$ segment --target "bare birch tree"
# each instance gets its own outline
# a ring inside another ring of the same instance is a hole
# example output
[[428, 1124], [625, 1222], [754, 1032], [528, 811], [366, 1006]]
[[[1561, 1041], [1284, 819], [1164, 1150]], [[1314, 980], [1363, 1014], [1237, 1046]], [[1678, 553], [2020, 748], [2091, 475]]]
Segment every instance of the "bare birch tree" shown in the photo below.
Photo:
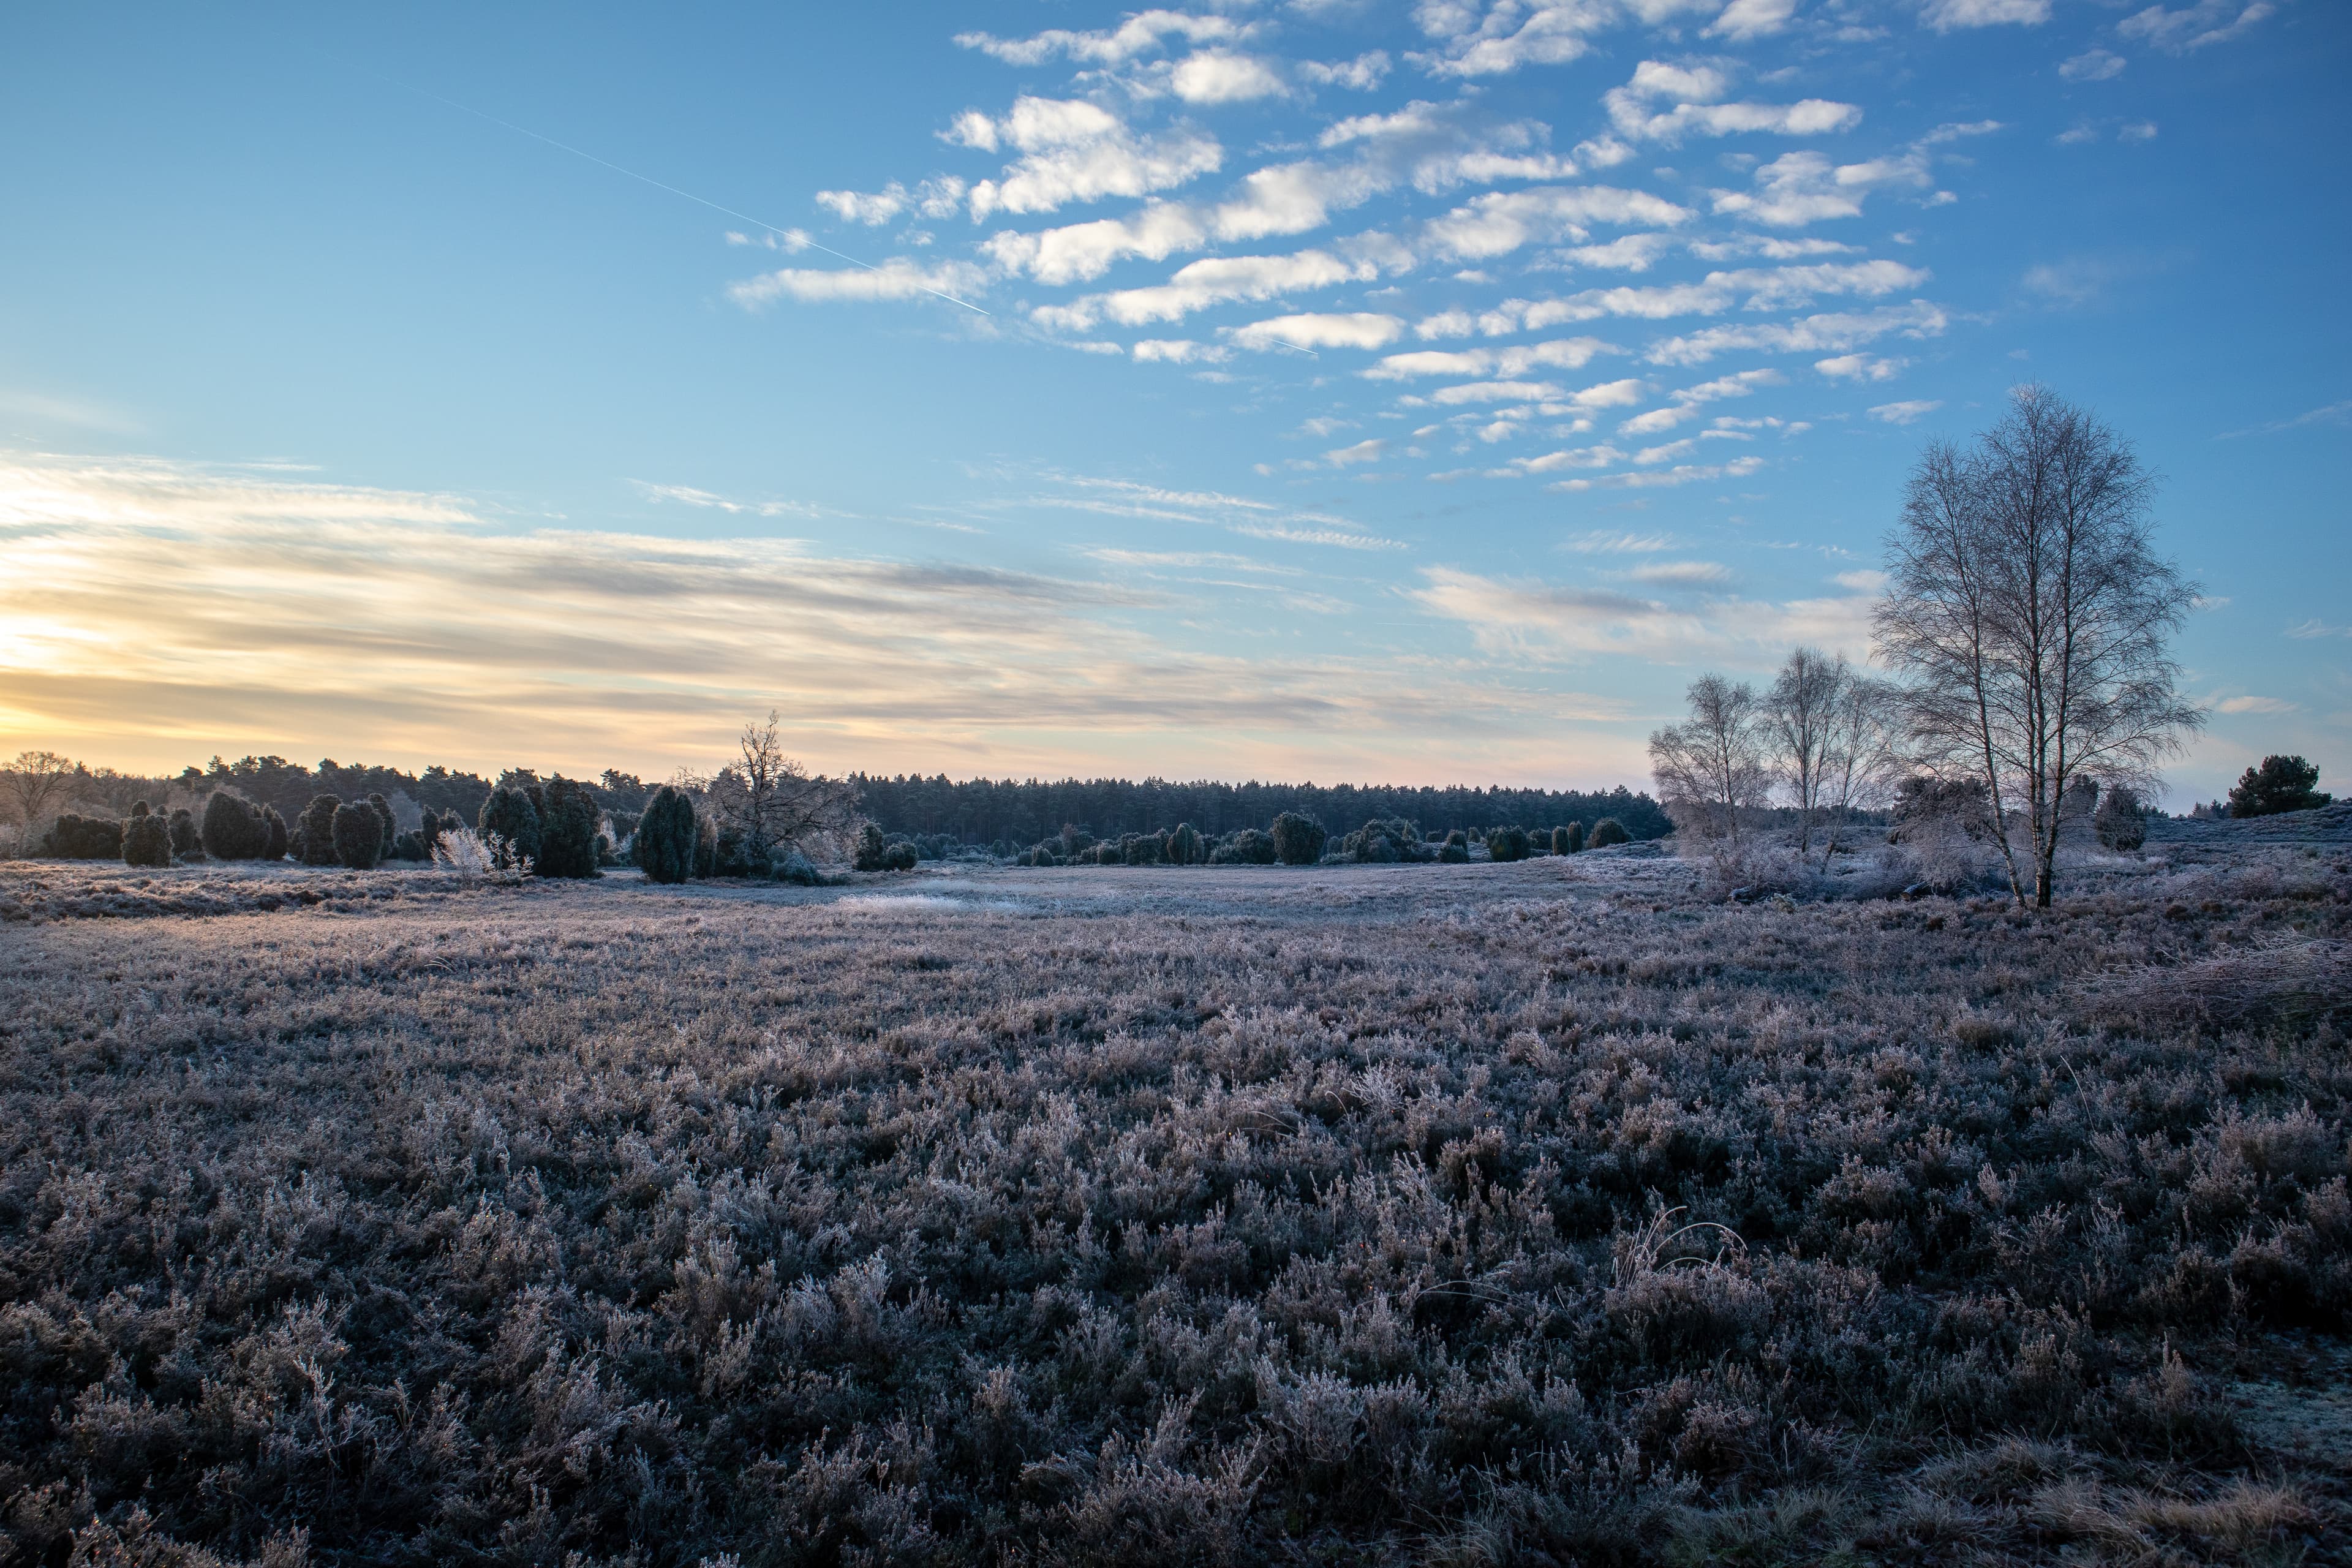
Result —
[[1811, 837], [1821, 807], [1825, 770], [1830, 763], [1831, 731], [1839, 702], [1854, 679], [1845, 658], [1801, 646], [1792, 650], [1762, 702], [1763, 725], [1769, 748], [1769, 765], [1799, 814], [1800, 858], [1810, 854]]
[[1893, 798], [1896, 779], [1906, 763], [1901, 749], [1902, 721], [1895, 689], [1888, 684], [1849, 671], [1828, 712], [1818, 798], [1825, 823], [1822, 869], [1829, 868], [1855, 814], [1884, 808]]
[[[2203, 716], [2181, 698], [2168, 645], [2193, 605], [2194, 588], [2152, 548], [2148, 515], [2154, 485], [2129, 444], [2094, 416], [2036, 385], [2017, 390], [2008, 414], [1968, 451], [1939, 441], [1923, 452], [1908, 487], [1902, 521], [1889, 540], [1891, 584], [1874, 616], [1881, 660], [1909, 679], [1903, 691], [1907, 728], [1925, 762], [1941, 773], [1984, 782], [2012, 893], [2021, 906], [2049, 907], [2066, 789], [2077, 776], [2141, 785]], [[2024, 828], [2026, 863], [2021, 866], [2011, 823]]]
[[1674, 815], [1677, 827], [1698, 838], [1738, 845], [1742, 815], [1764, 800], [1770, 784], [1759, 703], [1753, 688], [1708, 673], [1693, 683], [1686, 692], [1690, 716], [1685, 722], [1658, 730], [1650, 739], [1649, 750], [1661, 803]]

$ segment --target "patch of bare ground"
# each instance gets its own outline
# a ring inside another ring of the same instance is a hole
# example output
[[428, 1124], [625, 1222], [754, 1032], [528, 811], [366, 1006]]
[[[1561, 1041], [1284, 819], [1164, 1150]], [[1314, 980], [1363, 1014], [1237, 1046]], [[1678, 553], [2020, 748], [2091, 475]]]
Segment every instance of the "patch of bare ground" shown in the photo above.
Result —
[[2297, 1563], [2352, 1553], [2342, 1435], [2352, 1282], [2352, 1064], [2326, 965], [2352, 935], [2352, 863], [2332, 844], [2298, 842], [2085, 861], [2060, 910], [2028, 919], [1992, 898], [1724, 904], [1689, 867], [1650, 852], [1465, 866], [954, 871], [824, 887], [466, 886], [434, 873], [1, 866], [0, 1152], [0, 1563]]

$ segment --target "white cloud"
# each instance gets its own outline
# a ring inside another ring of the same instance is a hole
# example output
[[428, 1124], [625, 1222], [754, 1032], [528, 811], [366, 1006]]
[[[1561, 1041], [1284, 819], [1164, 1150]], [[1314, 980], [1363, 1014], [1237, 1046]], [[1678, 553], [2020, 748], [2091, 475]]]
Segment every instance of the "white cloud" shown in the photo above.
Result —
[[2126, 142], [2138, 142], [2155, 140], [2158, 134], [2158, 128], [2154, 122], [2142, 121], [2124, 123], [2118, 130], [2118, 140]]
[[1662, 433], [1698, 416], [1707, 403], [1748, 395], [1759, 387], [1782, 384], [1785, 379], [1780, 373], [1768, 367], [1747, 371], [1672, 392], [1670, 405], [1628, 420], [1619, 426], [1620, 434], [1641, 436]]
[[1823, 238], [1802, 237], [1795, 238], [1766, 235], [1742, 234], [1726, 240], [1693, 242], [1688, 247], [1693, 255], [1704, 260], [1721, 261], [1753, 256], [1774, 260], [1791, 260], [1809, 257], [1852, 254], [1861, 247]]
[[1795, 12], [1795, 0], [1732, 0], [1716, 20], [1704, 30], [1708, 34], [1745, 41], [1783, 31]]
[[1192, 54], [1175, 66], [1171, 77], [1171, 89], [1186, 103], [1208, 105], [1251, 100], [1285, 94], [1286, 88], [1282, 79], [1263, 58], [1220, 49], [1210, 49]]
[[1370, 90], [1379, 87], [1391, 68], [1391, 58], [1385, 51], [1374, 50], [1358, 56], [1349, 60], [1331, 63], [1303, 61], [1297, 67], [1300, 76], [1311, 84], [1334, 86], [1355, 90]]
[[971, 263], [950, 260], [925, 268], [904, 257], [894, 257], [873, 268], [785, 268], [730, 285], [727, 293], [739, 304], [750, 309], [786, 296], [803, 302], [898, 300], [931, 295], [962, 300], [985, 291], [987, 276]]
[[1405, 323], [1394, 316], [1366, 312], [1286, 315], [1228, 330], [1226, 334], [1240, 347], [1261, 351], [1280, 347], [1380, 349], [1401, 335]]
[[1720, 313], [1743, 295], [1746, 310], [1763, 310], [1801, 305], [1819, 294], [1883, 295], [1916, 287], [1928, 279], [1928, 272], [1891, 261], [1878, 260], [1854, 264], [1824, 264], [1709, 273], [1701, 282], [1654, 286], [1618, 286], [1544, 300], [1506, 300], [1476, 318], [1477, 329], [1491, 337], [1560, 323], [1591, 321], [1612, 316], [1662, 320], [1682, 315]]
[[1605, 244], [1577, 247], [1565, 252], [1568, 258], [1580, 265], [1595, 268], [1646, 271], [1673, 242], [1667, 236], [1654, 232], [1627, 234]]
[[2256, 0], [2242, 5], [2239, 0], [2198, 0], [2197, 4], [2176, 9], [2153, 5], [2116, 24], [2119, 36], [2138, 39], [2172, 53], [2184, 53], [2239, 37], [2277, 11], [2273, 0]]
[[2001, 25], [2038, 26], [2049, 20], [2052, 0], [1927, 0], [1921, 12], [1921, 24], [1940, 32]]
[[1910, 362], [1897, 358], [1878, 358], [1861, 353], [1850, 353], [1816, 361], [1814, 369], [1828, 379], [1851, 379], [1856, 381], [1882, 382], [1893, 379]]
[[2273, 698], [2252, 695], [2242, 695], [2221, 700], [2213, 704], [2216, 710], [2224, 714], [2251, 713], [2267, 715], [2276, 715], [2297, 711], [2297, 705], [2290, 701]]
[[1024, 96], [1006, 117], [993, 121], [974, 112], [959, 117], [951, 135], [968, 145], [989, 148], [1009, 143], [1025, 155], [1005, 168], [1000, 180], [982, 180], [971, 186], [967, 198], [975, 222], [998, 210], [1019, 214], [1051, 212], [1065, 205], [1112, 196], [1139, 196], [1183, 184], [1223, 166], [1223, 148], [1205, 133], [1182, 130], [1157, 139], [1137, 137], [1122, 121], [1093, 103]]
[[859, 223], [869, 226], [881, 225], [907, 208], [908, 199], [904, 186], [892, 181], [881, 193], [865, 194], [850, 191], [819, 191], [814, 197], [817, 203], [835, 213], [843, 221]]
[[1386, 356], [1376, 365], [1359, 374], [1370, 380], [1403, 380], [1420, 376], [1500, 374], [1510, 378], [1539, 366], [1571, 369], [1580, 368], [1598, 354], [1622, 352], [1598, 339], [1584, 337], [1498, 350], [1483, 348], [1462, 351], [1420, 351]]
[[1496, 0], [1485, 13], [1471, 0], [1424, 0], [1415, 8], [1415, 19], [1439, 47], [1434, 53], [1408, 57], [1433, 74], [1469, 77], [1510, 73], [1526, 65], [1559, 64], [1578, 58], [1590, 49], [1588, 37], [1615, 20], [1616, 6], [1605, 0]]
[[1325, 250], [1310, 249], [1286, 256], [1210, 257], [1181, 268], [1167, 283], [1088, 297], [1066, 307], [1046, 307], [1054, 315], [1038, 314], [1041, 322], [1083, 329], [1099, 314], [1128, 325], [1178, 320], [1191, 312], [1222, 303], [1265, 300], [1287, 293], [1370, 280], [1379, 275], [1371, 262], [1346, 260]]
[[1334, 467], [1343, 467], [1379, 460], [1385, 453], [1388, 444], [1384, 439], [1371, 438], [1323, 454], [1325, 460]]
[[978, 31], [957, 35], [955, 40], [962, 47], [977, 49], [1004, 62], [1016, 65], [1035, 65], [1058, 56], [1087, 64], [1116, 66], [1160, 48], [1165, 38], [1177, 36], [1192, 45], [1241, 42], [1251, 35], [1253, 28], [1221, 16], [1191, 15], [1162, 9], [1150, 9], [1131, 16], [1117, 29], [1088, 31], [1051, 29], [1024, 39], [1003, 40]]
[[1429, 395], [1429, 401], [1442, 405], [1504, 402], [1535, 402], [1558, 400], [1563, 395], [1562, 389], [1553, 384], [1508, 381], [1475, 383], [1440, 388]]
[[1573, 394], [1569, 402], [1580, 408], [1593, 409], [1627, 405], [1639, 402], [1648, 390], [1645, 384], [1638, 379], [1627, 378], [1592, 385]]
[[1942, 310], [1921, 300], [1906, 305], [1881, 307], [1872, 312], [1820, 314], [1790, 322], [1717, 327], [1654, 342], [1645, 356], [1653, 364], [1699, 364], [1723, 353], [1740, 350], [1782, 353], [1843, 353], [1894, 332], [1916, 339], [1940, 335], [1949, 321]]
[[2063, 61], [2058, 70], [2064, 79], [2093, 82], [2108, 80], [2121, 74], [2126, 68], [2126, 59], [2103, 48], [2095, 47]]
[[1442, 251], [1464, 260], [1479, 260], [1507, 254], [1528, 244], [1570, 238], [1580, 243], [1588, 237], [1582, 226], [1591, 223], [1661, 227], [1680, 225], [1693, 216], [1688, 210], [1649, 193], [1602, 186], [1544, 186], [1517, 192], [1486, 194], [1424, 226], [1424, 238]]
[[1335, 167], [1309, 160], [1262, 168], [1243, 178], [1234, 195], [1215, 205], [1211, 225], [1219, 237], [1229, 240], [1250, 240], [1272, 236], [1302, 233], [1324, 226], [1331, 212], [1360, 205], [1385, 187], [1378, 174], [1360, 166]]
[[739, 500], [689, 486], [655, 484], [633, 479], [628, 482], [649, 500], [672, 502], [736, 515], [814, 518], [822, 515], [821, 509], [803, 502], [779, 500], [759, 501]]
[[1622, 574], [1629, 580], [1649, 585], [1672, 587], [1680, 586], [1714, 586], [1730, 582], [1732, 574], [1728, 568], [1718, 563], [1700, 561], [1645, 563]]
[[1720, 465], [1682, 465], [1670, 468], [1622, 473], [1591, 479], [1577, 478], [1555, 482], [1547, 488], [1562, 492], [1577, 493], [1598, 489], [1630, 489], [1673, 488], [1690, 483], [1746, 477], [1765, 466], [1761, 458], [1743, 457]]
[[[1533, 579], [1488, 576], [1448, 566], [1423, 568], [1423, 585], [1411, 595], [1433, 614], [1465, 626], [1481, 649], [1492, 655], [1538, 658], [1548, 654], [1633, 656], [1667, 664], [1748, 653], [1768, 653], [1774, 658], [1791, 642], [1802, 641], [1860, 651], [1868, 647], [1872, 598], [1864, 594], [1776, 602], [1701, 595], [1675, 605], [1618, 589], [1569, 586]], [[1672, 587], [1702, 590], [1723, 580], [1712, 563], [1686, 563], [1647, 574]], [[1615, 478], [1652, 484], [1664, 476], [1643, 473]]]
[[[1710, 65], [1678, 67], [1654, 60], [1641, 61], [1628, 84], [1604, 94], [1603, 101], [1619, 133], [1631, 138], [1675, 142], [1686, 134], [1716, 136], [1762, 132], [1788, 135], [1817, 135], [1847, 130], [1859, 123], [1863, 113], [1857, 106], [1824, 100], [1807, 100], [1789, 105], [1720, 101], [1729, 87], [1724, 70]], [[1662, 100], [1673, 107], [1655, 112], [1652, 105]]]
[[1925, 188], [1933, 184], [1924, 155], [1916, 153], [1842, 165], [1818, 153], [1792, 151], [1756, 169], [1753, 178], [1759, 189], [1753, 192], [1716, 191], [1714, 211], [1749, 218], [1776, 226], [1799, 226], [1830, 218], [1859, 216], [1864, 198], [1874, 190], [1896, 186]]
[[1561, 548], [1582, 553], [1654, 553], [1674, 548], [1677, 542], [1673, 536], [1662, 533], [1637, 533], [1630, 531], [1591, 531], [1562, 542]]
[[1230, 351], [1223, 346], [1207, 344], [1189, 340], [1141, 340], [1133, 344], [1131, 354], [1136, 361], [1176, 363], [1221, 363], [1230, 358]]
[[1056, 285], [1092, 279], [1119, 260], [1136, 257], [1157, 261], [1177, 252], [1197, 248], [1207, 242], [1207, 233], [1196, 211], [1182, 204], [1154, 202], [1129, 218], [1109, 218], [1030, 233], [1003, 230], [982, 246], [982, 251], [1009, 271], [1024, 271], [1041, 282]]
[[1872, 417], [1892, 425], [1908, 425], [1940, 408], [1943, 405], [1940, 400], [1906, 400], [1872, 406], [1868, 411]]

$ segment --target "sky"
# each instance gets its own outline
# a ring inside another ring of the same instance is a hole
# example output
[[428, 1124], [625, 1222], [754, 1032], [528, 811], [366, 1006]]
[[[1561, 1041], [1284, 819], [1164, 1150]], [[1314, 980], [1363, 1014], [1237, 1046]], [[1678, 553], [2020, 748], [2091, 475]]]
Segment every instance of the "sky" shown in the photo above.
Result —
[[2177, 651], [2210, 723], [2168, 775], [2174, 806], [2213, 795], [2264, 752], [2298, 751], [2352, 784], [2352, 328], [2342, 278], [2352, 206], [2352, 8], [2325, 0], [1297, 0], [1137, 11], [1077, 4], [849, 6], [16, 7], [0, 25], [0, 751], [37, 746], [140, 770], [257, 752], [412, 766], [707, 769], [747, 718], [775, 710], [793, 752], [822, 770], [1641, 787], [1647, 737], [1706, 670], [1762, 680], [1799, 642], [1866, 657], [1884, 540], [1925, 441], [1970, 438], [2030, 380], [2098, 411], [2160, 476], [2157, 537], [2204, 593]]

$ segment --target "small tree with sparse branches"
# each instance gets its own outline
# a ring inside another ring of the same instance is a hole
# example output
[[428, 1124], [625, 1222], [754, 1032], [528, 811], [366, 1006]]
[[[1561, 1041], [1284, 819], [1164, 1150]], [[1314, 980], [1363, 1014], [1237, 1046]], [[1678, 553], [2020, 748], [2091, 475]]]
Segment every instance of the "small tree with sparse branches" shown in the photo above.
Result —
[[721, 824], [739, 834], [747, 858], [763, 866], [774, 856], [796, 847], [844, 839], [857, 824], [858, 792], [852, 784], [809, 773], [798, 762], [785, 755], [779, 737], [779, 715], [772, 710], [764, 723], [747, 723], [740, 738], [738, 757], [709, 782], [708, 795]]
[[1742, 816], [1765, 800], [1770, 784], [1763, 717], [1754, 689], [1709, 673], [1693, 683], [1686, 692], [1690, 716], [1684, 723], [1665, 727], [1653, 733], [1649, 744], [1654, 776], [1661, 802], [1674, 816], [1677, 829], [1697, 841], [1738, 846]]
[[[1937, 441], [1925, 450], [1909, 481], [1902, 521], [1889, 540], [1890, 585], [1874, 616], [1881, 660], [1908, 679], [1902, 697], [1910, 739], [1933, 770], [1985, 783], [2012, 893], [2020, 906], [2049, 907], [2066, 794], [2077, 776], [2142, 786], [2204, 716], [2180, 696], [2169, 644], [2195, 602], [2195, 588], [2154, 549], [2148, 516], [2154, 486], [2129, 443], [2093, 416], [2035, 385], [2016, 391], [2009, 413], [1969, 449]], [[2011, 830], [2024, 827], [2024, 865]]]
[[1840, 701], [1854, 679], [1845, 658], [1801, 646], [1792, 650], [1762, 701], [1763, 731], [1769, 752], [1769, 765], [1798, 813], [1800, 858], [1809, 855], [1812, 832], [1822, 807], [1824, 785], [1832, 767], [1832, 729]]
[[19, 752], [0, 778], [6, 787], [6, 798], [28, 830], [35, 826], [50, 806], [63, 804], [71, 780], [79, 769], [72, 760], [54, 751], [26, 750]]

